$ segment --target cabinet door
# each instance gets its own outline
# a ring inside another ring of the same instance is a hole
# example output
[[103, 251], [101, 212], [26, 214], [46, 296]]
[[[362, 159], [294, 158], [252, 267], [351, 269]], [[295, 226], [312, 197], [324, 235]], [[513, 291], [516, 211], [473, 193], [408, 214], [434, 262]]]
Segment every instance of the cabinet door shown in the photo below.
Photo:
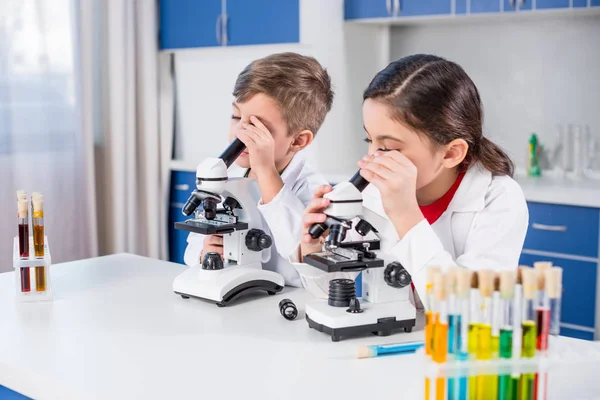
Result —
[[594, 7], [600, 7], [600, 0], [591, 0], [591, 6]]
[[251, 45], [285, 43], [299, 43], [299, 0], [227, 0], [227, 19], [225, 28], [228, 45]]
[[187, 241], [188, 232], [181, 230], [177, 230], [174, 226], [175, 222], [183, 222], [186, 218], [181, 211], [182, 205], [177, 203], [171, 203], [169, 210], [168, 232], [169, 246], [169, 261], [184, 264], [184, 257]]
[[345, 0], [344, 5], [344, 16], [346, 20], [375, 18], [384, 18], [391, 17], [392, 14], [393, 0]]
[[[541, 9], [562, 8], [568, 8], [569, 6], [570, 1], [568, 0], [537, 0], [536, 3], [536, 9]], [[526, 0], [524, 1], [530, 2], [533, 0]]]
[[542, 251], [596, 258], [598, 257], [599, 229], [600, 225], [600, 210], [593, 208], [562, 205], [528, 202], [529, 216], [529, 226], [524, 246], [525, 249]]
[[470, 0], [470, 13], [496, 13], [500, 12], [500, 0]]
[[532, 266], [535, 261], [550, 261], [556, 266], [563, 267], [563, 288], [561, 308], [561, 322], [586, 328], [595, 328], [595, 311], [596, 301], [597, 263], [526, 254], [522, 254], [520, 260], [520, 264]]
[[447, 15], [451, 14], [451, 0], [398, 0], [400, 1], [395, 3], [401, 7], [397, 11], [399, 17], [408, 16], [442, 15]]
[[[573, 7], [587, 7], [587, 0], [573, 0]], [[600, 4], [600, 1], [599, 2]]]
[[172, 49], [202, 47], [219, 46], [218, 20], [222, 12], [221, 4], [221, 0], [161, 0], [159, 4], [160, 32], [160, 49]]

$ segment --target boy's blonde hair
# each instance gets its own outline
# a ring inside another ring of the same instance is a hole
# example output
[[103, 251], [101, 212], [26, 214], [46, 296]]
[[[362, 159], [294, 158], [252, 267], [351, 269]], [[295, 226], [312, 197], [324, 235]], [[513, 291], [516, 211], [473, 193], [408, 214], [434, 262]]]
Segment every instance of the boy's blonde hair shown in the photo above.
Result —
[[334, 94], [332, 89], [330, 76], [315, 58], [294, 53], [289, 52], [274, 54], [252, 62], [239, 74], [235, 84], [233, 94], [237, 102], [243, 102], [260, 93], [267, 95], [274, 99], [280, 106], [290, 134], [296, 134], [304, 130], [309, 130], [316, 135], [332, 105]]

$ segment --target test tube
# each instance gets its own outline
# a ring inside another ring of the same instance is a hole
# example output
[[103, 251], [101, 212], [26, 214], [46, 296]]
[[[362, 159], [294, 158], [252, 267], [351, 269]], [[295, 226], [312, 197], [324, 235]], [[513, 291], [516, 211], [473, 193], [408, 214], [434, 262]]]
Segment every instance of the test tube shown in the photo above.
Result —
[[546, 351], [548, 348], [548, 339], [550, 324], [550, 310], [549, 299], [546, 293], [545, 283], [546, 271], [552, 268], [552, 262], [536, 262], [534, 265], [534, 269], [536, 273], [537, 289], [537, 295], [535, 308], [537, 332], [536, 349], [542, 351]]
[[[490, 270], [481, 270], [479, 273], [479, 288], [481, 300], [480, 322], [478, 330], [478, 341], [477, 346], [476, 359], [481, 360], [488, 360], [492, 359], [493, 352], [492, 345], [492, 327], [493, 319], [492, 296], [494, 285], [494, 273]], [[477, 400], [495, 399], [497, 396], [497, 380], [495, 375], [482, 375], [477, 377]]]
[[425, 351], [427, 355], [432, 355], [434, 329], [436, 321], [436, 313], [433, 311], [436, 309], [435, 298], [433, 295], [433, 289], [434, 285], [433, 278], [436, 273], [440, 272], [440, 267], [430, 266], [427, 270], [426, 295], [428, 304], [426, 313], [425, 334]]
[[493, 358], [497, 358], [499, 350], [499, 342], [501, 319], [501, 307], [500, 284], [500, 274], [494, 274], [493, 281], [493, 286], [494, 290], [492, 294], [492, 329], [491, 338]]
[[[29, 245], [28, 204], [25, 194], [25, 199], [22, 199], [23, 195], [19, 194], [18, 207], [18, 232], [19, 254], [21, 259], [29, 259]], [[20, 267], [21, 289], [22, 292], [28, 292], [31, 290], [30, 285], [30, 271], [29, 267]]]
[[[34, 252], [36, 258], [44, 258], [44, 223], [43, 200], [43, 196], [38, 193], [34, 198], [32, 194], [33, 216], [33, 234]], [[35, 266], [36, 286], [36, 291], [45, 291], [46, 287], [45, 266]]]
[[[536, 278], [536, 273], [534, 269], [530, 268], [524, 268], [521, 270], [522, 276], [522, 282], [523, 296], [521, 321], [522, 333], [522, 339], [521, 358], [534, 358], [537, 341], [537, 333], [535, 307], [537, 285]], [[534, 395], [535, 385], [535, 374], [531, 373], [521, 374], [520, 383], [520, 400], [532, 400]]]
[[[447, 285], [445, 281], [445, 274], [440, 272], [436, 272], [433, 277], [434, 285], [434, 295], [436, 302], [436, 313], [437, 320], [434, 332], [433, 361], [444, 364], [447, 360], [448, 346], [448, 324]], [[442, 377], [436, 378], [435, 395], [435, 400], [445, 400], [445, 386], [446, 380]]]
[[[440, 272], [440, 268], [435, 266], [431, 266], [427, 268], [426, 277], [426, 293], [427, 309], [425, 314], [426, 318], [425, 325], [425, 351], [426, 355], [431, 356], [433, 355], [433, 349], [434, 331], [437, 318], [436, 317], [436, 303], [433, 294], [433, 289], [434, 285], [433, 278], [435, 274]], [[431, 384], [430, 380], [427, 376], [425, 379], [425, 398], [430, 399]]]
[[[458, 341], [460, 333], [460, 316], [458, 308], [456, 293], [457, 287], [457, 277], [460, 267], [453, 267], [448, 270], [446, 277], [447, 289], [448, 327], [448, 345], [447, 350], [448, 354], [455, 355], [457, 354], [459, 350]], [[453, 400], [457, 398], [455, 393], [456, 387], [456, 380], [453, 378], [449, 378], [447, 387], [448, 395], [448, 400]]]
[[[456, 359], [463, 361], [467, 361], [469, 356], [468, 345], [468, 336], [469, 308], [470, 304], [469, 300], [471, 279], [471, 271], [466, 268], [459, 268], [457, 272], [457, 278], [456, 293], [458, 314], [457, 323], [457, 350]], [[460, 376], [458, 380], [457, 395], [452, 397], [460, 400], [467, 400], [468, 381], [466, 376]]]
[[[470, 303], [468, 333], [467, 337], [469, 357], [474, 359], [478, 350], [480, 318], [481, 306], [481, 299], [479, 291], [479, 274], [476, 270], [471, 276], [471, 288], [469, 293]], [[474, 400], [477, 398], [477, 377], [471, 375], [468, 380], [468, 400]]]
[[558, 336], [560, 332], [561, 297], [562, 293], [562, 268], [558, 267], [553, 267], [546, 271], [546, 294], [548, 298], [547, 302], [548, 302], [550, 310], [550, 324], [549, 333], [554, 336]]
[[[513, 271], [502, 271], [500, 275], [500, 333], [499, 354], [500, 358], [507, 359], [512, 358], [513, 343], [513, 303], [515, 280]], [[510, 374], [498, 376], [498, 399], [517, 399], [517, 391], [518, 385], [513, 382]]]

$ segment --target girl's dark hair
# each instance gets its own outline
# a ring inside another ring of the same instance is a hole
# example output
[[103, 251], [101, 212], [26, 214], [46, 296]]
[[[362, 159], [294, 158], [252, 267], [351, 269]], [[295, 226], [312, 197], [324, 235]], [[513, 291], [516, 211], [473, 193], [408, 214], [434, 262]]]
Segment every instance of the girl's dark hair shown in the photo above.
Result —
[[383, 102], [389, 106], [395, 119], [426, 135], [435, 144], [444, 145], [456, 139], [464, 139], [469, 145], [468, 154], [459, 167], [464, 170], [472, 163], [479, 162], [494, 175], [513, 175], [515, 165], [501, 148], [483, 136], [482, 128], [483, 122], [483, 111], [480, 96], [474, 83], [460, 66], [454, 63], [433, 55], [418, 54], [405, 57], [393, 62], [375, 76], [365, 91], [362, 99], [371, 99]]

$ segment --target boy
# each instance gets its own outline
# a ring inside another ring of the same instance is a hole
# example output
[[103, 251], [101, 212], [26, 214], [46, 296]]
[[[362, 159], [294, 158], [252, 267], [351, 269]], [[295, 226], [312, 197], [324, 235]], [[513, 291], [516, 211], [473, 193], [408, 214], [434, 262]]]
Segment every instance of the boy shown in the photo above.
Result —
[[[318, 186], [328, 183], [325, 179], [307, 164], [301, 151], [310, 145], [331, 107], [333, 99], [330, 77], [324, 68], [313, 58], [294, 53], [279, 53], [254, 61], [241, 72], [236, 81], [233, 93], [234, 98], [229, 137], [231, 142], [236, 136], [248, 147], [235, 162], [241, 169], [241, 175], [256, 180], [260, 189], [261, 199], [257, 199], [257, 206], [268, 227], [273, 243], [270, 262], [264, 264], [264, 268], [280, 273], [284, 278], [287, 285], [301, 287], [302, 283], [299, 274], [289, 262], [288, 257], [295, 249], [301, 233], [303, 212]], [[191, 266], [200, 263], [207, 252], [223, 253], [223, 240], [221, 235], [205, 236], [190, 233], [184, 259], [186, 264]], [[229, 174], [236, 175], [232, 167]]]

